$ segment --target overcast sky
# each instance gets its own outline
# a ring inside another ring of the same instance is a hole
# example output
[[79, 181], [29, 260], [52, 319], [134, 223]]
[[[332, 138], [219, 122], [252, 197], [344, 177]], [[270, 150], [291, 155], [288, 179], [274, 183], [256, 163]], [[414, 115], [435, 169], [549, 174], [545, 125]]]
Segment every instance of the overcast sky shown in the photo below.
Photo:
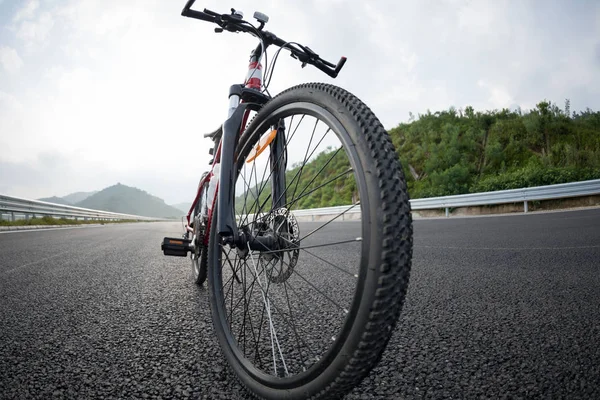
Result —
[[[244, 80], [249, 52], [256, 45], [251, 35], [213, 33], [213, 25], [179, 16], [185, 1], [143, 0], [0, 0], [0, 194], [31, 198], [66, 195], [73, 192], [99, 190], [118, 182], [145, 190], [170, 204], [192, 200], [200, 174], [207, 169], [209, 141], [200, 136], [220, 126], [226, 115], [228, 87]], [[388, 129], [408, 120], [409, 114], [472, 105], [477, 110], [520, 107], [528, 109], [544, 98], [563, 106], [565, 98], [571, 99], [571, 110], [600, 109], [600, 2], [596, 0], [552, 1], [448, 0], [372, 1], [313, 0], [299, 1], [232, 1], [198, 0], [196, 7], [225, 12], [231, 7], [242, 10], [249, 20], [256, 8], [271, 17], [266, 27], [284, 39], [308, 45], [329, 61], [347, 55], [348, 63], [335, 81], [314, 68], [303, 68], [287, 55], [279, 58], [270, 90], [273, 95], [292, 85], [309, 81], [331, 82], [348, 89], [368, 104]]]

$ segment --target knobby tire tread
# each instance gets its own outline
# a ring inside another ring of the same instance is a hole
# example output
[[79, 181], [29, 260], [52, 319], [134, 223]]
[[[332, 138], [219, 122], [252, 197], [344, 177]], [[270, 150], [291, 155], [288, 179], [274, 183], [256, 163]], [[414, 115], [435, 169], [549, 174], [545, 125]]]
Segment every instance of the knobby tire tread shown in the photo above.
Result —
[[199, 264], [199, 269], [200, 267], [198, 278], [194, 278], [194, 283], [199, 286], [203, 285], [207, 278], [208, 262], [208, 249], [204, 247], [201, 251], [200, 259]]

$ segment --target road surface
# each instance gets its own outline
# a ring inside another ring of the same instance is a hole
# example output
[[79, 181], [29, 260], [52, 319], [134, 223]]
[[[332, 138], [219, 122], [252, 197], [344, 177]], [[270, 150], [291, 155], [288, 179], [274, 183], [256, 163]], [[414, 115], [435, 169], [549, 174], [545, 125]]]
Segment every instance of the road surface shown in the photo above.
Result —
[[[379, 366], [348, 396], [352, 399], [427, 398], [600, 398], [600, 209], [578, 211], [497, 217], [415, 220], [414, 256], [410, 287], [401, 320]], [[0, 234], [0, 398], [201, 398], [249, 398], [227, 369], [213, 333], [206, 289], [192, 285], [189, 259], [162, 256], [160, 245], [163, 236], [179, 236], [182, 227], [175, 223], [142, 223], [58, 230]], [[341, 232], [354, 222], [342, 222], [334, 227]]]

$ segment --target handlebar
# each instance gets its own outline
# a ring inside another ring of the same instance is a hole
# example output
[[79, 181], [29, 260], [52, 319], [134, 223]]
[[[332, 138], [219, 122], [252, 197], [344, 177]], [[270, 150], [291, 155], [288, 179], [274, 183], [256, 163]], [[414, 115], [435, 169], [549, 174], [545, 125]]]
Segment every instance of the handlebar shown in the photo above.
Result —
[[[246, 32], [258, 37], [263, 40], [265, 47], [271, 44], [273, 44], [279, 47], [284, 47], [291, 51], [291, 55], [302, 63], [303, 68], [307, 63], [314, 66], [331, 77], [336, 78], [346, 62], [346, 57], [341, 57], [336, 65], [323, 59], [313, 51], [309, 47], [297, 44], [295, 46], [279, 38], [271, 32], [259, 30], [262, 26], [258, 29], [253, 28], [252, 25], [242, 19], [238, 15], [230, 14], [220, 14], [206, 9], [200, 11], [190, 9], [196, 0], [188, 0], [183, 9], [180, 15], [213, 23], [218, 24], [221, 29], [218, 31], [226, 30], [234, 32]], [[216, 31], [220, 28], [215, 28]]]

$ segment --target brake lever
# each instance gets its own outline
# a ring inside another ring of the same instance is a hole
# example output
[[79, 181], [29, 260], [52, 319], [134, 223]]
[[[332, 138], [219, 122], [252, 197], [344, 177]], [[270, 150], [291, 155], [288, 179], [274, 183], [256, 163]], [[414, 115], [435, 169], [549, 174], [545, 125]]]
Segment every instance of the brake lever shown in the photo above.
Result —
[[307, 46], [302, 46], [303, 50], [307, 53], [309, 54], [310, 58], [320, 58], [317, 53], [316, 53], [311, 49]]

